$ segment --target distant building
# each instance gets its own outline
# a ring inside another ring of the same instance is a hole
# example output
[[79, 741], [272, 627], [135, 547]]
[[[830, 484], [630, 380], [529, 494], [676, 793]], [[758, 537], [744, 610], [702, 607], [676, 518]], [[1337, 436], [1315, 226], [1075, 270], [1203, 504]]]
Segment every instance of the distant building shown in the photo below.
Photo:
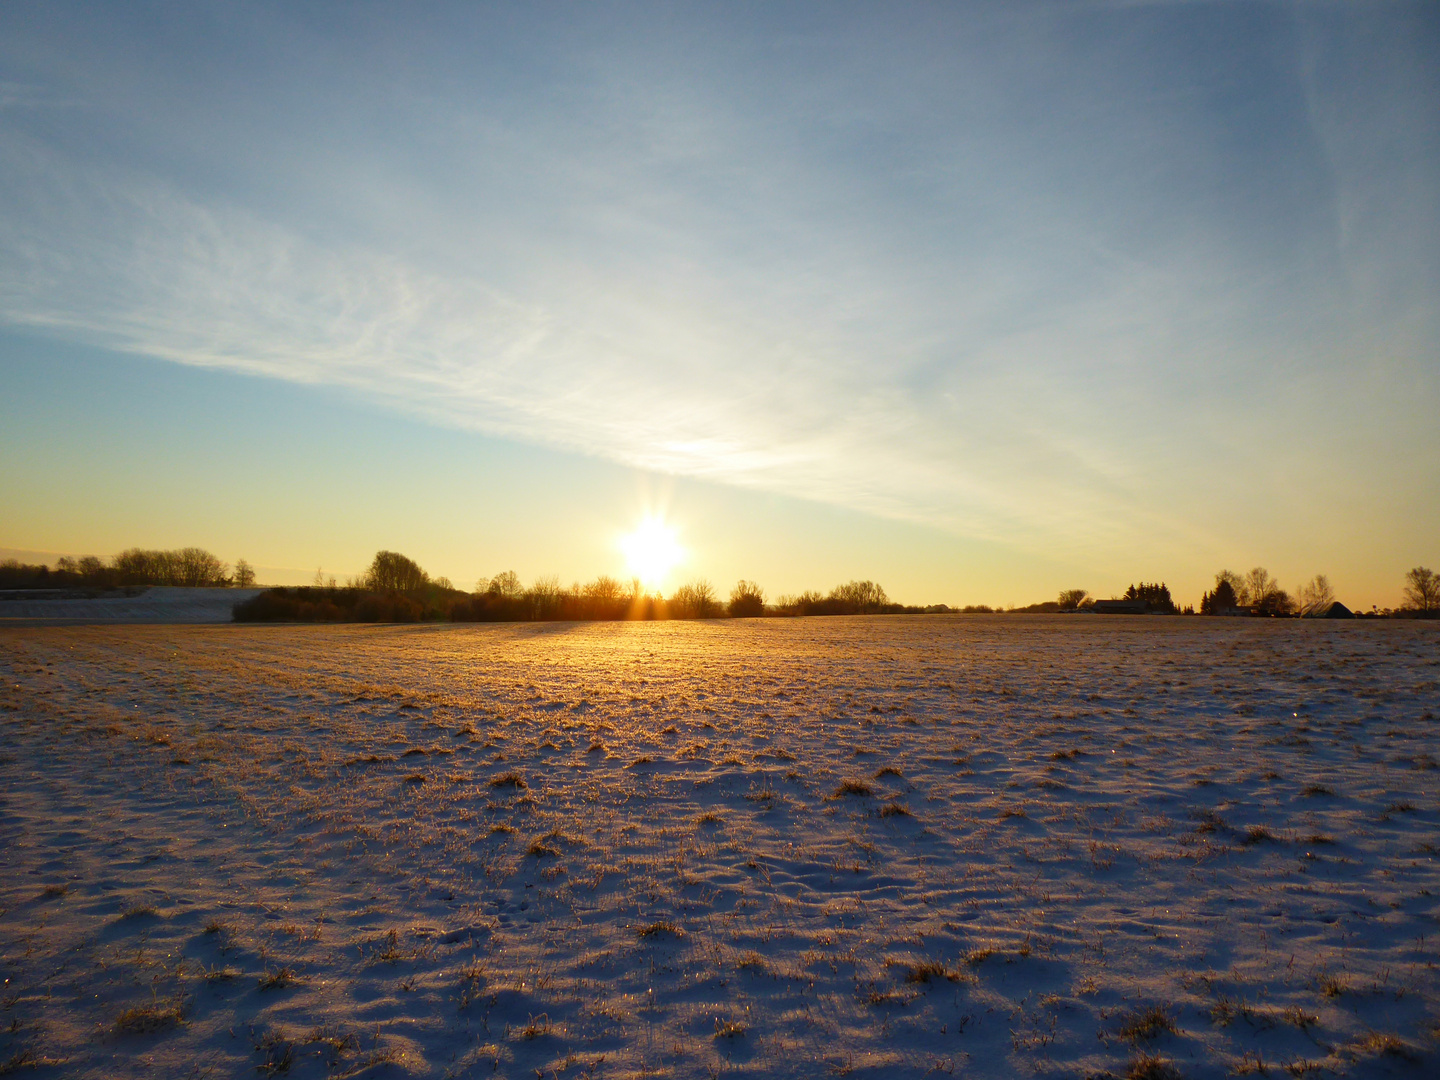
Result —
[[1142, 599], [1110, 599], [1108, 600], [1095, 600], [1093, 607], [1094, 612], [1101, 614], [1149, 614], [1150, 606], [1148, 602]]
[[1345, 605], [1338, 601], [1333, 601], [1324, 608], [1310, 614], [1306, 617], [1326, 619], [1352, 619], [1357, 616]]

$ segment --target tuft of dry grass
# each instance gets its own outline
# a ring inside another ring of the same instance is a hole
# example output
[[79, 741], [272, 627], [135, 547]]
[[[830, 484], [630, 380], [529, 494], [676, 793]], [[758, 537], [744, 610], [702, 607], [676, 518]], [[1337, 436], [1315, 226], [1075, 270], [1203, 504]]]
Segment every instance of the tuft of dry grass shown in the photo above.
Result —
[[741, 1023], [733, 1021], [723, 1021], [716, 1016], [714, 1023], [715, 1027], [714, 1039], [732, 1039], [744, 1036], [746, 1032], [745, 1026]]
[[1412, 1063], [1420, 1060], [1417, 1054], [1411, 1046], [1395, 1034], [1372, 1031], [1352, 1045], [1360, 1052], [1375, 1056], [1390, 1056]]
[[1261, 843], [1270, 843], [1277, 842], [1275, 837], [1266, 827], [1259, 825], [1249, 826], [1240, 841], [1246, 845], [1255, 845]]
[[853, 779], [844, 781], [833, 792], [832, 797], [837, 799], [851, 796], [864, 797], [873, 796], [873, 789], [863, 781]]
[[1222, 817], [1212, 811], [1208, 810], [1199, 815], [1199, 823], [1196, 827], [1196, 832], [1202, 834], [1211, 834], [1228, 831], [1229, 827]]
[[888, 777], [893, 777], [903, 779], [903, 774], [898, 768], [891, 766], [887, 766], [880, 769], [873, 775], [873, 779], [878, 780]]
[[636, 929], [638, 938], [645, 939], [663, 936], [669, 936], [678, 939], [686, 937], [684, 930], [673, 922], [665, 921], [658, 921]]
[[70, 887], [68, 883], [60, 883], [45, 886], [41, 894], [42, 899], [54, 898], [66, 895]]
[[291, 968], [283, 966], [276, 969], [267, 970], [259, 979], [257, 983], [259, 990], [264, 991], [282, 989], [299, 982], [296, 974]]
[[741, 970], [749, 970], [759, 972], [766, 971], [768, 966], [765, 960], [759, 953], [752, 950], [743, 954], [737, 962], [737, 968]]
[[153, 1002], [148, 1005], [134, 1007], [124, 1010], [115, 1020], [114, 1029], [117, 1034], [126, 1035], [148, 1034], [178, 1026], [184, 1022], [184, 1002], [182, 998], [166, 1003]]
[[1318, 1023], [1318, 1016], [1307, 1013], [1298, 1005], [1292, 1005], [1282, 1010], [1282, 1016], [1286, 1022], [1308, 1033], [1310, 1027]]
[[561, 853], [558, 848], [548, 845], [543, 842], [543, 838], [537, 838], [528, 847], [526, 851], [527, 855], [538, 858], [547, 857], [558, 857]]
[[941, 961], [930, 960], [916, 963], [903, 965], [905, 969], [905, 982], [921, 984], [942, 980], [954, 982], [959, 981], [959, 975], [950, 971]]
[[1211, 1007], [1209, 1013], [1212, 1023], [1222, 1027], [1227, 1026], [1235, 1020], [1242, 1012], [1242, 1007], [1237, 1005], [1233, 999], [1222, 994]]
[[528, 784], [518, 772], [512, 770], [491, 779], [487, 784], [492, 788], [508, 787], [519, 790], [528, 788]]
[[1182, 1075], [1176, 1067], [1168, 1061], [1158, 1056], [1142, 1052], [1129, 1064], [1126, 1074], [1126, 1080], [1181, 1080]]
[[1174, 1021], [1164, 1009], [1157, 1005], [1151, 1005], [1128, 1016], [1116, 1032], [1120, 1038], [1132, 1044], [1151, 1041], [1162, 1034], [1176, 1032]]
[[24, 1070], [35, 1070], [52, 1066], [62, 1065], [66, 1062], [43, 1058], [27, 1048], [16, 1052], [10, 1057], [0, 1062], [0, 1076], [8, 1076]]
[[519, 1038], [526, 1040], [532, 1040], [550, 1035], [552, 1029], [548, 1014], [541, 1014], [537, 1016], [531, 1016], [527, 1024], [518, 1031]]
[[263, 1052], [264, 1059], [255, 1069], [263, 1076], [274, 1076], [283, 1074], [289, 1071], [294, 1061], [294, 1046], [290, 1041], [277, 1033], [270, 1033], [256, 1046], [257, 1050]]
[[886, 818], [900, 816], [911, 816], [909, 810], [904, 805], [897, 801], [893, 800], [880, 808], [879, 813], [879, 817]]
[[1324, 797], [1335, 797], [1334, 790], [1323, 784], [1308, 784], [1302, 790], [1302, 795], [1307, 798]]

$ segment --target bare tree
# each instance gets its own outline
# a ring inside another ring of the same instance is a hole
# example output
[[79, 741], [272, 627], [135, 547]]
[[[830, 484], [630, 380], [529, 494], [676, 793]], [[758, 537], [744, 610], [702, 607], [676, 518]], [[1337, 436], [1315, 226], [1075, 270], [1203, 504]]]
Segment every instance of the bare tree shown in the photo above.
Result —
[[243, 559], [237, 560], [234, 570], [234, 585], [239, 588], [249, 588], [254, 585], [256, 578], [254, 570], [247, 560]]
[[1312, 580], [1301, 587], [1298, 593], [1298, 600], [1301, 614], [1307, 616], [1322, 614], [1335, 600], [1334, 592], [1326, 576], [1318, 573]]
[[672, 616], [680, 618], [712, 618], [720, 613], [720, 607], [711, 584], [703, 579], [682, 585], [671, 597], [669, 603]]
[[1086, 589], [1067, 589], [1060, 592], [1058, 598], [1059, 610], [1064, 611], [1075, 611], [1090, 595]]
[[1259, 606], [1279, 587], [1265, 568], [1256, 566], [1243, 578], [1239, 595], [1243, 603], [1252, 606]]
[[858, 612], [873, 612], [889, 602], [884, 589], [875, 582], [867, 581], [854, 581], [838, 586], [831, 591], [830, 598], [851, 607]]
[[1407, 606], [1413, 609], [1428, 614], [1440, 611], [1440, 575], [1423, 566], [1418, 566], [1407, 572], [1404, 595]]
[[530, 606], [532, 617], [538, 619], [554, 618], [559, 610], [563, 593], [558, 576], [552, 575], [539, 578], [523, 593]]
[[601, 604], [615, 604], [627, 599], [629, 595], [622, 584], [618, 580], [606, 575], [602, 575], [581, 590], [583, 596], [590, 601]]
[[483, 581], [477, 585], [477, 592], [483, 592], [500, 598], [513, 600], [523, 595], [524, 590], [518, 575], [512, 570], [501, 572], [487, 582]]

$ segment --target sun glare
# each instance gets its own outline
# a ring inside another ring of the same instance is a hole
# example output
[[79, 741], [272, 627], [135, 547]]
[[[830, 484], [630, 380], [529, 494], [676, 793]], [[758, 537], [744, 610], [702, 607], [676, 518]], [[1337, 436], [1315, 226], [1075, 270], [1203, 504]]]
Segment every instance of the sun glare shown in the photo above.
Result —
[[635, 530], [621, 538], [620, 547], [626, 558], [628, 575], [641, 579], [641, 583], [651, 588], [660, 585], [671, 569], [683, 559], [684, 552], [677, 540], [675, 530], [658, 518], [651, 517], [645, 519]]

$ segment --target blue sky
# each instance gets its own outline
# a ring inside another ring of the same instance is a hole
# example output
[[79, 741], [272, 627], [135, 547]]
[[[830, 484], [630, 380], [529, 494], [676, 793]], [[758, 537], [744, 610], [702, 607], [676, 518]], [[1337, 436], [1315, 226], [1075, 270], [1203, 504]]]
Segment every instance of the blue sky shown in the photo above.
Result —
[[[1405, 568], [1439, 560], [1440, 512], [1440, 11], [1432, 4], [1104, 3], [949, 5], [419, 5], [13, 6], [0, 13], [0, 366], [7, 388], [0, 453], [30, 463], [29, 480], [1, 479], [0, 546], [57, 552], [125, 546], [115, 520], [165, 546], [196, 541], [264, 565], [354, 570], [404, 528], [378, 528], [373, 505], [334, 508], [298, 529], [307, 475], [337, 489], [368, 485], [378, 506], [409, 504], [403, 459], [456, 499], [503, 471], [512, 522], [551, 522], [549, 507], [577, 498], [595, 512], [538, 548], [531, 528], [460, 516], [415, 534], [422, 563], [459, 580], [507, 567], [579, 578], [615, 568], [613, 534], [661, 489], [694, 550], [680, 576], [767, 576], [772, 593], [872, 576], [906, 599], [1012, 602], [1078, 584], [1101, 595], [1158, 576], [1195, 596], [1217, 569], [1266, 565], [1288, 585], [1323, 571], [1355, 602], [1394, 603]], [[147, 438], [195, 460], [224, 443], [229, 463], [265, 486], [246, 516], [185, 499], [183, 479], [148, 484]], [[281, 446], [268, 426], [222, 408], [207, 427], [202, 386], [266, 413], [324, 414], [327, 437]], [[100, 428], [118, 432], [104, 466], [132, 511], [84, 512], [94, 461], [75, 450]], [[42, 425], [21, 420], [70, 395], [73, 405]], [[76, 379], [114, 384], [108, 397], [76, 391]], [[131, 431], [117, 402], [154, 418]]]

